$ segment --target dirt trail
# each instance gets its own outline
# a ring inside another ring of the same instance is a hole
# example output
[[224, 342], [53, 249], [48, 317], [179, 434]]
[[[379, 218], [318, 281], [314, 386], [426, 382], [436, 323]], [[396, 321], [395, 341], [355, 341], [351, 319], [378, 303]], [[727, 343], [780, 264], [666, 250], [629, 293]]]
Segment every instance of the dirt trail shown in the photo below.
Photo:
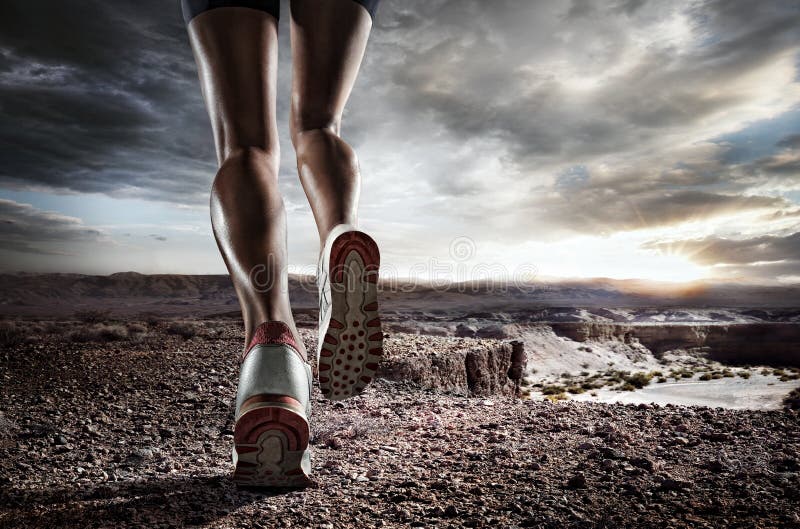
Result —
[[335, 405], [316, 397], [313, 416], [315, 489], [266, 493], [237, 490], [230, 482], [231, 409], [235, 389], [238, 324], [207, 322], [196, 332], [166, 331], [162, 324], [149, 326], [140, 340], [76, 343], [74, 339], [43, 334], [41, 339], [4, 349], [0, 365], [0, 527], [310, 527], [314, 528], [425, 527], [800, 527], [800, 417], [792, 411], [757, 412], [690, 407], [520, 401], [506, 396], [473, 398], [435, 393], [381, 379], [361, 397]]

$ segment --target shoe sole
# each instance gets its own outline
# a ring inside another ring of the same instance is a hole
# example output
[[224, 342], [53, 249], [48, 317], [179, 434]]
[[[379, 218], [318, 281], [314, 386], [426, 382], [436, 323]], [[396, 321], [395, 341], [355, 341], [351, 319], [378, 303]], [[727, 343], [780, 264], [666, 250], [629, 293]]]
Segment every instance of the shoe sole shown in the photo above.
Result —
[[319, 385], [324, 396], [331, 400], [342, 400], [361, 393], [375, 376], [383, 351], [383, 335], [378, 310], [377, 287], [380, 258], [379, 250], [374, 240], [365, 233], [358, 231], [347, 231], [336, 238], [331, 245], [328, 275], [331, 305], [329, 309], [330, 318], [320, 335], [324, 337], [319, 352]]
[[240, 416], [235, 425], [234, 432], [234, 459], [235, 469], [232, 480], [239, 486], [252, 487], [305, 487], [313, 484], [309, 477], [310, 465], [310, 456], [308, 452], [310, 433], [309, 423], [305, 415], [289, 402], [295, 400], [288, 397], [282, 399], [271, 396], [265, 402], [261, 402], [251, 407]]

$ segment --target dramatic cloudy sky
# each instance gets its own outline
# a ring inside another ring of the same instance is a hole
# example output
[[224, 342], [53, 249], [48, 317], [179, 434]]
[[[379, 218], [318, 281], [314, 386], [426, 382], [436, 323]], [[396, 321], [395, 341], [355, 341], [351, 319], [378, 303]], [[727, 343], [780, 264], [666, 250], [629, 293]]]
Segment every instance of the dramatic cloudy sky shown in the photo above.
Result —
[[[647, 1], [385, 0], [379, 10], [363, 68], [345, 117], [343, 133], [359, 152], [363, 177], [361, 224], [379, 240], [388, 271], [401, 275], [452, 275], [465, 279], [483, 274], [634, 277], [679, 280], [707, 277], [767, 282], [800, 282], [800, 4], [794, 0]], [[215, 167], [211, 135], [177, 1], [27, 0], [0, 4], [0, 253], [3, 270], [109, 273], [118, 271], [220, 273], [225, 270], [211, 234], [207, 198]], [[296, 271], [311, 271], [318, 245], [311, 215], [298, 181], [287, 132], [289, 69], [287, 16], [280, 23], [279, 120], [282, 136], [281, 184], [289, 212], [291, 261]]]

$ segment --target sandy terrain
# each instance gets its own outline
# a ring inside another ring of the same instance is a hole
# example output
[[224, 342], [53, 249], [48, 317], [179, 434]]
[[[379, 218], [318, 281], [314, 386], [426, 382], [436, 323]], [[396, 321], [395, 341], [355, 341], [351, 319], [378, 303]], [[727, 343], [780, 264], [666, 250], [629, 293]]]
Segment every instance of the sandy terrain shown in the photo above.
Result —
[[[239, 323], [226, 321], [152, 322], [33, 324], [40, 334], [4, 347], [0, 365], [0, 527], [497, 527], [800, 527], [800, 418], [795, 410], [743, 411], [690, 407], [607, 404], [446, 395], [410, 385], [379, 380], [364, 396], [335, 405], [316, 397], [312, 422], [316, 487], [306, 491], [263, 493], [237, 490], [228, 479]], [[415, 343], [414, 349], [462, 347], [466, 340], [423, 338], [396, 340], [388, 356], [402, 356], [402, 343]], [[314, 334], [304, 329], [309, 345]]]
[[780, 409], [785, 398], [792, 390], [800, 386], [798, 380], [782, 382], [773, 375], [762, 375], [756, 371], [748, 380], [739, 377], [725, 378], [717, 380], [702, 381], [695, 377], [688, 380], [672, 381], [661, 384], [652, 384], [634, 391], [617, 391], [605, 388], [596, 390], [597, 396], [586, 393], [570, 397], [577, 401], [612, 402], [635, 404], [643, 403], [662, 404], [695, 405], [733, 409], [768, 410]]

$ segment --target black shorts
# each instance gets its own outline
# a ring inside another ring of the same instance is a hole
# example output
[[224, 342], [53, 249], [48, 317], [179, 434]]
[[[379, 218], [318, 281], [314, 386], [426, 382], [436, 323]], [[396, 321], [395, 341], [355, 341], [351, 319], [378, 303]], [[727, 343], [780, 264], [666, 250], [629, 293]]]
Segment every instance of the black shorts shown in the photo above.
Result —
[[[245, 7], [260, 10], [268, 13], [278, 19], [280, 14], [280, 0], [181, 0], [184, 19], [187, 25], [195, 16], [201, 13], [215, 8], [226, 7]], [[379, 0], [347, 0], [356, 2], [366, 8], [373, 20]]]

